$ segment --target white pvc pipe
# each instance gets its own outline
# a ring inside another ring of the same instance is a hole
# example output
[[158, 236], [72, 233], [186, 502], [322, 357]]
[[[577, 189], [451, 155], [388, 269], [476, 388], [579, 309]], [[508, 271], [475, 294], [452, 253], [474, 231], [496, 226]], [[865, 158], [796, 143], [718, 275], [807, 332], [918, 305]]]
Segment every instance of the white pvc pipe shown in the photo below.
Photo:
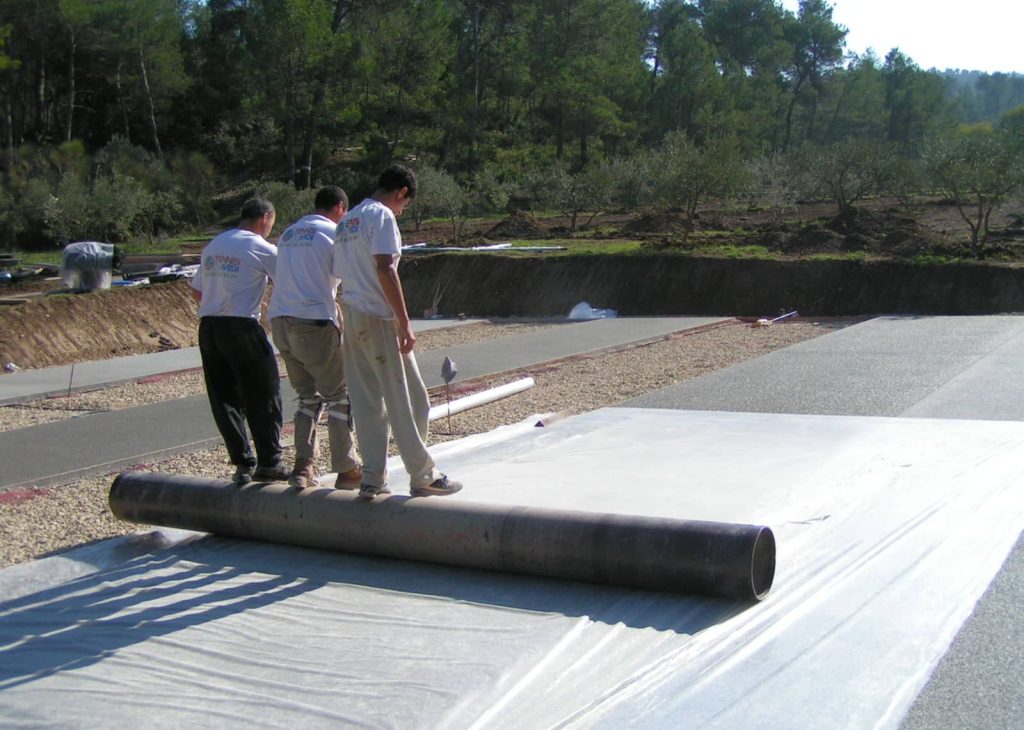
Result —
[[518, 393], [533, 387], [535, 383], [532, 377], [527, 377], [464, 397], [451, 402], [434, 406], [429, 411], [428, 420], [433, 421], [466, 410], [484, 405]]

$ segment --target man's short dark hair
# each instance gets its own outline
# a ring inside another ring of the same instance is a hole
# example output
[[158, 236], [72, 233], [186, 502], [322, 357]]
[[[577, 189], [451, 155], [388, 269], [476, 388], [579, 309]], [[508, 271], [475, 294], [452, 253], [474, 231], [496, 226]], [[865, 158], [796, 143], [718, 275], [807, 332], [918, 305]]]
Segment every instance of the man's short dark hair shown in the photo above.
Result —
[[349, 200], [347, 195], [341, 187], [335, 186], [325, 186], [317, 192], [314, 203], [315, 210], [320, 211], [324, 211], [332, 209], [340, 203], [344, 203], [346, 210], [349, 206]]
[[417, 180], [414, 172], [409, 168], [399, 164], [395, 164], [386, 168], [380, 175], [378, 181], [378, 188], [384, 191], [389, 192], [397, 191], [404, 187], [408, 188], [408, 196], [410, 199], [415, 198], [417, 191]]
[[241, 221], [252, 221], [257, 220], [268, 214], [274, 214], [275, 209], [272, 203], [268, 200], [258, 197], [253, 197], [246, 201], [242, 206], [240, 218]]

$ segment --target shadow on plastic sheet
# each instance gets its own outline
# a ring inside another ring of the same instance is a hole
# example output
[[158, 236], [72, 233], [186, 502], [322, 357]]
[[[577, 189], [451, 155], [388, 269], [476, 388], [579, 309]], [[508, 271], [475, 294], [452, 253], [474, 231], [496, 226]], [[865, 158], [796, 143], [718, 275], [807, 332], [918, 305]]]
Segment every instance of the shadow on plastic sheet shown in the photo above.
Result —
[[628, 588], [386, 558], [310, 548], [212, 536], [207, 536], [190, 543], [177, 553], [178, 559], [232, 568], [248, 572], [274, 574], [294, 580], [314, 580], [318, 583], [342, 584], [477, 604], [491, 607], [588, 618], [595, 622], [641, 629], [652, 629], [689, 635], [732, 618], [757, 604], [716, 598]]
[[252, 575], [257, 565], [230, 565], [225, 561], [205, 561], [186, 543], [163, 552], [142, 556], [0, 604], [0, 691], [54, 674], [89, 666], [125, 647], [242, 612], [250, 611], [318, 589], [325, 581], [294, 576]]
[[102, 561], [96, 571], [0, 604], [0, 690], [94, 664], [125, 647], [245, 611], [251, 611], [334, 583], [471, 603], [490, 607], [587, 618], [595, 622], [690, 635], [740, 614], [752, 604], [717, 599], [657, 592], [388, 559], [291, 546], [207, 536], [193, 537], [166, 547], [157, 540], [150, 542], [151, 552], [139, 556], [139, 545], [125, 545], [126, 562]]

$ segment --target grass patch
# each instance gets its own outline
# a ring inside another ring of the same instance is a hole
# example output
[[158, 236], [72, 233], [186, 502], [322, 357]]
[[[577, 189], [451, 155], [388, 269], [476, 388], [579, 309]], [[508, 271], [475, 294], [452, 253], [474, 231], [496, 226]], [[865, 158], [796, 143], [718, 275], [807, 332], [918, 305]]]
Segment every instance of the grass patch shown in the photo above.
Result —
[[61, 255], [60, 251], [36, 251], [28, 252], [12, 251], [9, 256], [20, 259], [20, 265], [47, 264], [59, 265], [61, 260]]
[[762, 245], [725, 244], [708, 243], [696, 246], [688, 252], [696, 255], [710, 257], [733, 259], [749, 259], [772, 260], [780, 257]]
[[806, 257], [808, 261], [840, 261], [863, 262], [870, 258], [868, 253], [864, 251], [850, 251], [841, 253], [833, 252], [823, 252], [812, 254]]
[[638, 240], [624, 239], [595, 239], [573, 238], [571, 239], [555, 239], [539, 241], [513, 241], [513, 246], [564, 246], [566, 251], [552, 252], [544, 255], [616, 255], [641, 253], [643, 244]]
[[911, 261], [915, 265], [941, 265], [957, 263], [963, 260], [954, 256], [931, 253], [919, 253], [914, 255]]

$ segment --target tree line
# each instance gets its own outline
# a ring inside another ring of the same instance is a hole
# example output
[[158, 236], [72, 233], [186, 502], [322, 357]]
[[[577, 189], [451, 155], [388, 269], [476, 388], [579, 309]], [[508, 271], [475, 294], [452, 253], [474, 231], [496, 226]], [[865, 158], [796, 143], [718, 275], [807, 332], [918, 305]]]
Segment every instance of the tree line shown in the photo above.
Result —
[[[800, 163], [800, 179], [814, 178], [807, 164], [831, 164], [853, 149], [878, 169], [857, 174], [899, 188], [935, 181], [937, 149], [952, 154], [964, 135], [1010, 141], [1014, 109], [1024, 102], [1024, 81], [1019, 75], [926, 71], [897, 48], [882, 57], [846, 53], [846, 29], [835, 23], [827, 0], [802, 0], [795, 14], [772, 0], [106, 0], [3, 0], [0, 4], [0, 77], [3, 141], [0, 246], [101, 236], [110, 240], [159, 235], [210, 222], [216, 193], [272, 185], [281, 196], [329, 181], [362, 193], [374, 171], [392, 160], [406, 160], [432, 181], [433, 210], [450, 216], [454, 230], [468, 210], [499, 210], [511, 200], [544, 203], [574, 212], [653, 203], [651, 181], [662, 173], [675, 176], [671, 190], [703, 169], [718, 180], [698, 182], [697, 199], [781, 183], [770, 176]], [[693, 195], [676, 193], [669, 203], [691, 214]]]

